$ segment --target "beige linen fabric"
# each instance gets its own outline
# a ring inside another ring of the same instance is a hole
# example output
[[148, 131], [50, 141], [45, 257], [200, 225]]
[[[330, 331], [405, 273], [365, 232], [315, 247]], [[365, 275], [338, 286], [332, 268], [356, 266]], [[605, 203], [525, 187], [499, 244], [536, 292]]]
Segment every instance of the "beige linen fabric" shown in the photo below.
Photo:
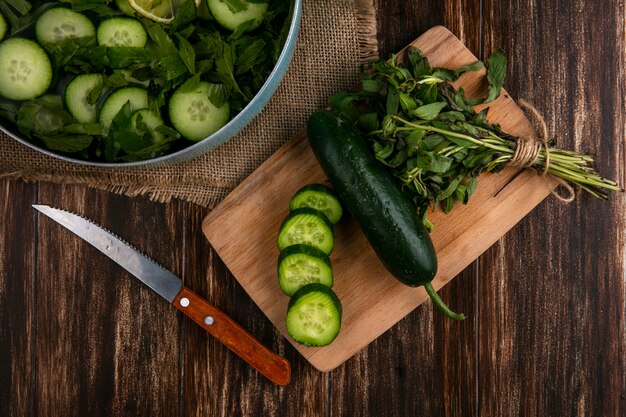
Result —
[[193, 160], [176, 166], [117, 169], [87, 167], [62, 161], [37, 152], [0, 133], [0, 178], [19, 178], [29, 181], [47, 181], [61, 183], [78, 183], [126, 195], [143, 195], [157, 201], [167, 202], [175, 198], [211, 207], [222, 199], [277, 149], [305, 126], [308, 114], [326, 105], [328, 97], [338, 91], [352, 88], [358, 81], [359, 64], [377, 56], [375, 11], [372, 0], [304, 0], [300, 34], [294, 57], [284, 78], [276, 93], [262, 112], [242, 132], [225, 144]]

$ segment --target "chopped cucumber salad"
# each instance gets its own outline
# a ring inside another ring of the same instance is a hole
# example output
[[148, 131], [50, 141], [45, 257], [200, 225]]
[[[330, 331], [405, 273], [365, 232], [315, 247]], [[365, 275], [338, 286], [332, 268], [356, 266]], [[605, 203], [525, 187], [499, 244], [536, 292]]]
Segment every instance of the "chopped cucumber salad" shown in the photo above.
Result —
[[275, 65], [287, 36], [293, 0], [80, 0], [44, 1], [11, 0], [0, 2], [0, 123], [39, 146], [70, 157], [97, 162], [130, 162], [156, 158], [182, 149], [213, 134], [241, 111], [260, 89]]

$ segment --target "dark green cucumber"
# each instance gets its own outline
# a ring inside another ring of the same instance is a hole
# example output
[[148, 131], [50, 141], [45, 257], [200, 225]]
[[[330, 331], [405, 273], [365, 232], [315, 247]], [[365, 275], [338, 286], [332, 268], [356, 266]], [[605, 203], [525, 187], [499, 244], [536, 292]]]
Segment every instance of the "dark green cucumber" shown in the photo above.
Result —
[[309, 208], [301, 208], [292, 211], [286, 218], [281, 226], [277, 241], [278, 247], [281, 251], [289, 246], [299, 244], [304, 244], [309, 245], [321, 250], [329, 256], [334, 246], [334, 241], [333, 226], [325, 215], [317, 210]]
[[298, 208], [309, 207], [320, 211], [325, 214], [330, 221], [334, 224], [338, 222], [343, 214], [341, 205], [335, 194], [327, 187], [321, 184], [308, 184], [299, 189], [295, 194], [290, 203], [290, 210], [294, 210]]
[[285, 321], [287, 330], [291, 338], [297, 342], [307, 346], [325, 346], [331, 343], [337, 336], [341, 327], [342, 307], [339, 299], [331, 289], [323, 284], [312, 283], [304, 286], [297, 291], [290, 300]]
[[371, 152], [366, 142], [354, 128], [337, 113], [322, 111], [313, 114], [308, 121], [308, 138], [314, 153], [336, 193], [357, 222], [386, 269], [399, 280], [409, 286], [424, 286], [435, 303], [451, 318], [460, 319], [465, 317], [451, 312], [436, 294], [431, 283], [437, 271], [437, 257], [430, 237], [413, 205], [401, 191], [393, 177]]
[[288, 247], [281, 251], [278, 261], [278, 279], [281, 290], [287, 295], [291, 296], [299, 289], [303, 286], [310, 283], [320, 283], [329, 287], [333, 286], [333, 276], [329, 257], [322, 251], [309, 245], [297, 244]]

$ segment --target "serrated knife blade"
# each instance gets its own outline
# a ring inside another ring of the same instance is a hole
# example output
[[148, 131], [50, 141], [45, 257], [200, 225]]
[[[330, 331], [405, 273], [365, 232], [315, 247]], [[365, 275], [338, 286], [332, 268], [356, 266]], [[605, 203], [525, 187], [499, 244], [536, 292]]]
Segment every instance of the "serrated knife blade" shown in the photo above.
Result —
[[182, 287], [182, 281], [172, 273], [159, 265], [114, 234], [85, 218], [70, 212], [44, 205], [33, 205], [34, 208], [57, 222], [80, 237], [121, 266], [168, 301], [172, 303]]
[[57, 222], [93, 246], [128, 271], [186, 315], [273, 382], [280, 385], [286, 385], [290, 379], [290, 364], [286, 359], [272, 352], [232, 319], [200, 296], [184, 286], [178, 277], [143, 254], [128, 243], [92, 221], [74, 213], [44, 205], [32, 205], [35, 209]]

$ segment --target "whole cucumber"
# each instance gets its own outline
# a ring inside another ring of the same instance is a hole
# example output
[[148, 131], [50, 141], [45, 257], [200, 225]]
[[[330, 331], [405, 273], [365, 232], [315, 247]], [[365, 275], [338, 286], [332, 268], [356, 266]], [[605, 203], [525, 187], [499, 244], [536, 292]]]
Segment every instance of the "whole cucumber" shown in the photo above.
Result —
[[437, 259], [435, 250], [429, 235], [413, 205], [402, 192], [393, 177], [375, 157], [364, 140], [356, 130], [337, 113], [326, 111], [319, 111], [310, 116], [307, 127], [309, 143], [317, 159], [337, 194], [360, 227], [382, 263], [391, 274], [408, 286], [424, 286], [435, 303], [451, 318], [460, 319], [465, 317], [449, 310], [434, 291], [431, 282], [437, 271]]

